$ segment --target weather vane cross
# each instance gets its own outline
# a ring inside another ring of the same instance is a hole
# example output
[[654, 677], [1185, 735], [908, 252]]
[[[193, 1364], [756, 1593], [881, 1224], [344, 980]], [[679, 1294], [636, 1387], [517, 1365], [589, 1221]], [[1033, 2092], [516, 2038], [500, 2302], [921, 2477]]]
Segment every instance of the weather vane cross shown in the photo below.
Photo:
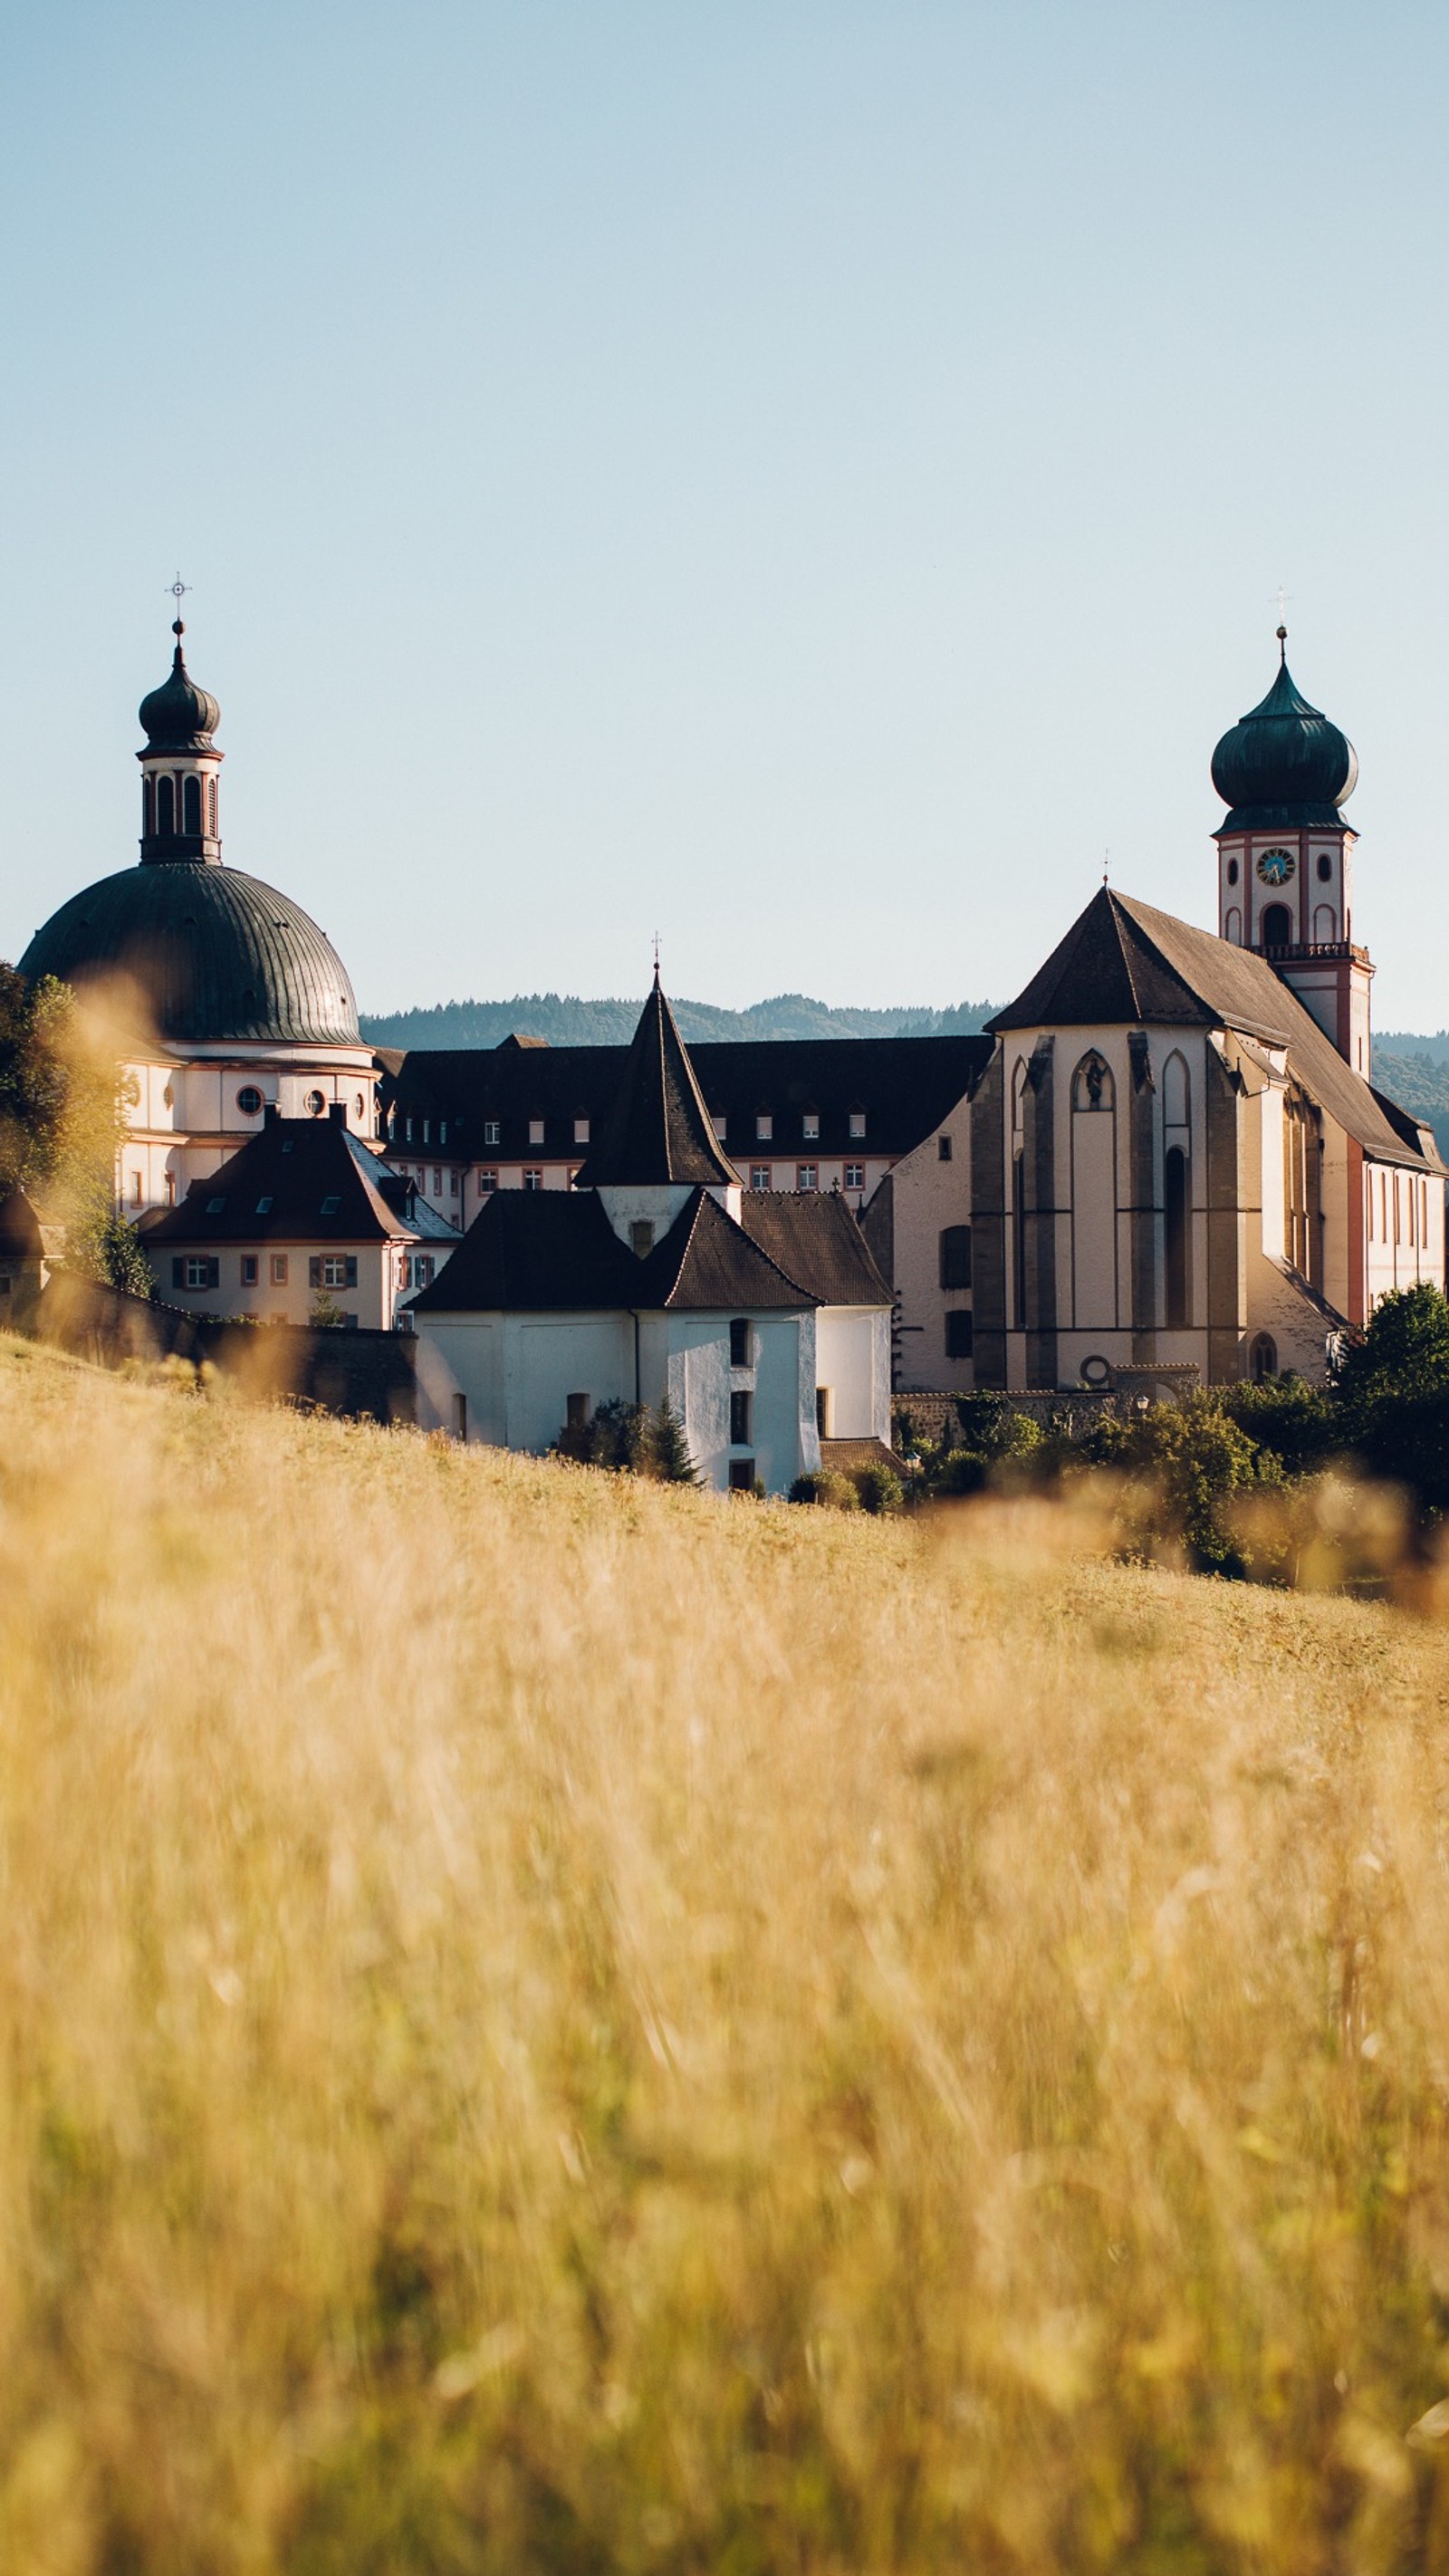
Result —
[[653, 936], [653, 955], [655, 982], [659, 980], [660, 964], [660, 936], [657, 931]]
[[1286, 626], [1286, 608], [1290, 601], [1292, 595], [1287, 593], [1286, 588], [1280, 584], [1276, 593], [1276, 602], [1278, 613], [1278, 620], [1280, 629]]
[[177, 626], [179, 630], [181, 618], [181, 604], [184, 597], [190, 590], [192, 586], [184, 583], [178, 570], [172, 585], [168, 586], [169, 594], [174, 598]]

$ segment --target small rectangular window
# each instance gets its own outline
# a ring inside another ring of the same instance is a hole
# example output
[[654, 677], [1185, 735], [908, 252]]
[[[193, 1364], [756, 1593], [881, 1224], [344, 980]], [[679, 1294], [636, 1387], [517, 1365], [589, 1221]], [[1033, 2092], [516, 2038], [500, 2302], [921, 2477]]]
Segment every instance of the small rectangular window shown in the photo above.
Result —
[[544, 1183], [544, 1176], [541, 1168], [525, 1168], [522, 1178], [522, 1185], [525, 1190], [542, 1190]]
[[405, 1121], [405, 1142], [412, 1143], [414, 1134], [414, 1122], [412, 1117], [408, 1116]]
[[532, 1147], [541, 1147], [545, 1140], [545, 1123], [542, 1118], [534, 1117], [528, 1121], [528, 1142]]
[[438, 1140], [440, 1144], [445, 1144], [447, 1140], [447, 1120], [440, 1120], [439, 1125], [439, 1135]]
[[773, 1141], [773, 1122], [772, 1113], [757, 1113], [755, 1131], [757, 1141]]
[[577, 1391], [566, 1394], [566, 1427], [573, 1432], [586, 1428], [590, 1417], [591, 1398], [586, 1391]]
[[848, 1162], [844, 1168], [844, 1186], [847, 1190], [852, 1189], [863, 1190], [865, 1183], [865, 1166], [858, 1162]]
[[849, 1112], [848, 1132], [851, 1139], [863, 1139], [866, 1134], [866, 1112], [860, 1108]]
[[733, 1391], [730, 1397], [730, 1442], [732, 1446], [749, 1446], [751, 1441], [751, 1429], [752, 1397], [748, 1391]]
[[270, 1276], [273, 1285], [284, 1286], [288, 1283], [289, 1268], [288, 1255], [284, 1253], [273, 1253], [270, 1262]]
[[652, 1221], [642, 1219], [632, 1221], [630, 1227], [631, 1248], [637, 1258], [643, 1259], [653, 1251], [655, 1230]]
[[771, 1166], [756, 1164], [751, 1166], [751, 1176], [750, 1185], [753, 1192], [768, 1192], [771, 1187]]
[[422, 1142], [426, 1144], [431, 1141], [431, 1120], [425, 1117], [422, 1121]]
[[938, 1136], [938, 1159], [942, 1162], [948, 1162], [952, 1160], [952, 1136], [948, 1133], [943, 1133]]
[[132, 1205], [139, 1206], [142, 1202], [142, 1173], [136, 1169], [130, 1173], [130, 1197]]
[[256, 1212], [260, 1215], [265, 1215], [271, 1213], [273, 1206], [273, 1196], [264, 1193], [257, 1201]]
[[218, 1215], [225, 1211], [226, 1199], [224, 1195], [209, 1197], [206, 1206], [206, 1214], [211, 1215]]
[[966, 1359], [971, 1357], [973, 1348], [973, 1316], [969, 1309], [948, 1311], [945, 1320], [945, 1355], [951, 1359]]
[[433, 1167], [432, 1190], [435, 1196], [442, 1196], [442, 1173], [440, 1167]]
[[449, 1179], [450, 1195], [455, 1198], [459, 1196], [459, 1189], [460, 1177], [458, 1171], [455, 1169], [450, 1172]]
[[731, 1459], [728, 1463], [728, 1484], [731, 1491], [753, 1494], [756, 1480], [754, 1457]]
[[497, 1190], [498, 1184], [498, 1174], [496, 1169], [484, 1168], [478, 1172], [478, 1188], [480, 1196], [486, 1196]]
[[725, 1142], [727, 1135], [727, 1114], [722, 1112], [713, 1112], [712, 1117], [713, 1131], [718, 1142]]
[[815, 1192], [818, 1186], [818, 1167], [813, 1163], [802, 1163], [797, 1166], [796, 1177], [797, 1190], [803, 1193]]
[[467, 1442], [467, 1399], [463, 1393], [455, 1393], [452, 1399], [452, 1428], [454, 1438], [460, 1442]]
[[241, 1259], [241, 1281], [244, 1286], [258, 1285], [259, 1273], [259, 1257], [254, 1254], [242, 1254]]
[[573, 1122], [573, 1141], [578, 1145], [587, 1145], [590, 1140], [590, 1122], [588, 1116], [576, 1116]]
[[501, 1142], [501, 1122], [496, 1120], [485, 1120], [483, 1130], [483, 1141], [485, 1146], [497, 1148]]
[[415, 1287], [420, 1288], [431, 1285], [434, 1275], [434, 1260], [432, 1256], [416, 1255], [413, 1262], [413, 1283]]
[[748, 1318], [735, 1318], [730, 1321], [730, 1362], [732, 1367], [748, 1367], [751, 1363], [751, 1326]]
[[808, 1111], [802, 1115], [802, 1136], [807, 1141], [818, 1141], [820, 1133], [820, 1120], [818, 1112]]
[[340, 1196], [336, 1194], [329, 1194], [322, 1199], [320, 1212], [324, 1217], [335, 1215], [340, 1209]]
[[971, 1228], [966, 1225], [955, 1225], [941, 1230], [939, 1237], [939, 1283], [943, 1290], [966, 1290], [972, 1286], [972, 1245]]

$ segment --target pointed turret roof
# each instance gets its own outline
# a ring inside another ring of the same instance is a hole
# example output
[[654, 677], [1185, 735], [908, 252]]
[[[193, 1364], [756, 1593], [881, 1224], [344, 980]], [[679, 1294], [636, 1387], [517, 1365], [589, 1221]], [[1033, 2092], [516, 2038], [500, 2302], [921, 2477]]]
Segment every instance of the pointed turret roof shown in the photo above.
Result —
[[739, 1176], [720, 1149], [696, 1076], [660, 982], [656, 965], [654, 984], [631, 1042], [619, 1087], [599, 1138], [577, 1177], [579, 1187], [684, 1183], [711, 1186], [739, 1184]]

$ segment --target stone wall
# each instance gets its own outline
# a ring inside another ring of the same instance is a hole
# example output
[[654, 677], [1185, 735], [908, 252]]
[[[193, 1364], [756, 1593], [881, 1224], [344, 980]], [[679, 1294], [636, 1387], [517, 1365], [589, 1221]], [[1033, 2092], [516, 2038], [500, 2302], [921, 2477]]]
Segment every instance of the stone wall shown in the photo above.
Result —
[[411, 1424], [415, 1417], [414, 1345], [411, 1335], [365, 1330], [332, 1330], [286, 1325], [253, 1326], [193, 1315], [58, 1271], [43, 1290], [27, 1327], [37, 1338], [106, 1367], [179, 1358], [195, 1364], [207, 1363], [237, 1379], [259, 1398], [311, 1402], [337, 1415]]

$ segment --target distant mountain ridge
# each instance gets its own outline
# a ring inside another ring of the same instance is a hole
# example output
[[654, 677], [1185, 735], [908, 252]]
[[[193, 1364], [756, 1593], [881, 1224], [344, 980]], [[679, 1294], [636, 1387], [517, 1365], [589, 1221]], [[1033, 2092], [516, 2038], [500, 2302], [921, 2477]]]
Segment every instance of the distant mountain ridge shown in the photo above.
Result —
[[[632, 1037], [644, 999], [610, 997], [594, 1000], [545, 992], [495, 1002], [468, 1000], [386, 1014], [359, 1014], [361, 1033], [371, 1044], [395, 1048], [455, 1049], [495, 1047], [511, 1034], [541, 1038], [554, 1045], [625, 1043]], [[869, 1009], [836, 1008], [797, 993], [774, 997], [739, 1011], [670, 997], [685, 1042], [979, 1033], [997, 1005], [989, 1001], [963, 1003], [939, 1012], [921, 1008]]]

